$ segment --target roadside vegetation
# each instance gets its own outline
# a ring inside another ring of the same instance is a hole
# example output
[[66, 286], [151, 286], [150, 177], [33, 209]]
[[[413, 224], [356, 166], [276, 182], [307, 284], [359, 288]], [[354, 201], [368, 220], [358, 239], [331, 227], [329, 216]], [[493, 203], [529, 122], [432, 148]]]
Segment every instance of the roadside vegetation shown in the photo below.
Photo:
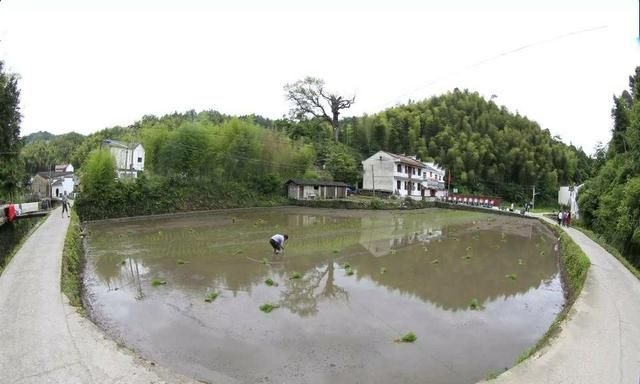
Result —
[[26, 240], [31, 232], [35, 230], [46, 218], [32, 218], [26, 219], [17, 220], [11, 223], [0, 226], [0, 274], [1, 274], [12, 258]]
[[588, 229], [581, 227], [573, 227], [579, 230], [592, 240], [598, 244], [615, 257], [637, 278], [640, 279], [640, 271], [626, 258], [615, 248], [606, 242], [603, 236], [596, 233]]
[[71, 217], [69, 227], [65, 239], [62, 261], [61, 284], [61, 290], [67, 297], [72, 305], [83, 312], [82, 301], [82, 274], [84, 263], [84, 253], [83, 240], [80, 232], [82, 232], [79, 219], [75, 209], [71, 209]]
[[582, 219], [586, 227], [599, 235], [609, 244], [616, 248], [624, 258], [636, 268], [640, 268], [640, 66], [629, 79], [629, 88], [613, 98], [613, 107], [611, 112], [613, 119], [612, 137], [607, 146], [600, 146], [597, 151], [595, 162], [595, 176], [587, 181], [579, 193], [579, 203]]

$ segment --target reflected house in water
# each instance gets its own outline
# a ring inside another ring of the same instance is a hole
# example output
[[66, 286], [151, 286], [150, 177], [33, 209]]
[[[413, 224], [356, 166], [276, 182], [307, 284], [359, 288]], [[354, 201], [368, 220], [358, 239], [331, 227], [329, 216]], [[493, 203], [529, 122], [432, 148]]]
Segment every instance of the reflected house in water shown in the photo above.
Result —
[[394, 218], [391, 227], [380, 224], [380, 220], [364, 217], [361, 220], [362, 229], [360, 233], [360, 245], [368, 251], [372, 256], [377, 257], [385, 256], [400, 248], [417, 243], [428, 243], [441, 237], [443, 233], [441, 228], [434, 228], [432, 223], [412, 223], [411, 227], [415, 228], [411, 233], [407, 233], [405, 229], [407, 227], [406, 218], [402, 218], [398, 217]]

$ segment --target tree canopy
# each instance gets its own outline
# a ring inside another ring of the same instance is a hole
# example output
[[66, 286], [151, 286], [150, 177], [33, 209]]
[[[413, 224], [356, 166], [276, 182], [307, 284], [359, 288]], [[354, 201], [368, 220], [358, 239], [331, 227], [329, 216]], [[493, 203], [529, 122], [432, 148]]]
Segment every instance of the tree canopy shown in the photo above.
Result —
[[332, 126], [335, 141], [339, 141], [340, 132], [339, 116], [342, 110], [350, 108], [355, 101], [355, 96], [349, 98], [330, 92], [325, 89], [325, 84], [322, 79], [311, 77], [306, 77], [305, 79], [296, 81], [295, 83], [285, 85], [286, 98], [294, 105], [291, 111], [292, 117], [299, 118], [305, 116], [311, 116], [325, 121]]
[[640, 71], [639, 66], [629, 80], [629, 90], [624, 90], [620, 96], [614, 96], [611, 114], [614, 122], [611, 139], [606, 150], [601, 147], [598, 152], [597, 171], [594, 177], [586, 182], [579, 195], [579, 206], [584, 223], [590, 228], [604, 236], [606, 240], [618, 248], [635, 266], [640, 266]]
[[21, 115], [19, 106], [20, 96], [20, 91], [18, 87], [18, 79], [17, 75], [5, 72], [4, 63], [0, 60], [0, 196], [8, 197], [15, 192], [20, 184], [23, 174], [22, 165], [18, 156], [21, 148], [20, 131]]

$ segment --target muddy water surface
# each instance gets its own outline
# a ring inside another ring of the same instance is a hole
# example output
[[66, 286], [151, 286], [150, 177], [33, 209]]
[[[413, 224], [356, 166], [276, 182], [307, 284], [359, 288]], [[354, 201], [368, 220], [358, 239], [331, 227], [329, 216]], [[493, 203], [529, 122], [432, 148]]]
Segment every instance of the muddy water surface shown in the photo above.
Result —
[[[206, 382], [271, 383], [472, 383], [513, 365], [518, 356], [542, 336], [564, 304], [558, 270], [555, 238], [536, 220], [436, 209], [404, 212], [319, 210], [296, 208], [276, 208], [156, 218], [115, 223], [95, 223], [90, 226], [88, 258], [85, 277], [91, 317], [110, 334], [155, 362]], [[274, 256], [267, 240], [275, 233], [289, 234], [285, 254]], [[395, 343], [395, 339], [410, 331], [418, 336], [414, 344]], [[267, 302], [280, 306], [268, 315], [258, 309]], [[208, 291], [220, 294], [211, 304], [204, 301]], [[479, 303], [479, 310], [471, 309], [471, 302]], [[270, 277], [278, 286], [264, 284]], [[152, 285], [154, 279], [167, 284]], [[296, 271], [301, 277], [290, 279]]]

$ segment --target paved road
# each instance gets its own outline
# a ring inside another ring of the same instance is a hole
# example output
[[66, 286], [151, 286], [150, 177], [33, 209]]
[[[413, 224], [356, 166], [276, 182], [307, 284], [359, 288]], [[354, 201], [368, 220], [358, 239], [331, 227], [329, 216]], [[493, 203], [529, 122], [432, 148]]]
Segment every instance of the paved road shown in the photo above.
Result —
[[547, 347], [531, 358], [488, 383], [494, 384], [546, 383], [569, 384], [640, 384], [640, 281], [634, 276], [616, 259], [593, 241], [577, 230], [570, 228], [565, 230], [588, 256], [592, 262], [582, 293], [576, 301], [558, 337]]
[[109, 383], [191, 383], [188, 379], [174, 375], [168, 371], [140, 359], [108, 339], [93, 323], [77, 314], [74, 308], [68, 305], [66, 298], [60, 291], [61, 256], [69, 218], [60, 218], [60, 208], [52, 213], [24, 244], [0, 277], [0, 383], [20, 384], [25, 383], [94, 383], [98, 384]]

